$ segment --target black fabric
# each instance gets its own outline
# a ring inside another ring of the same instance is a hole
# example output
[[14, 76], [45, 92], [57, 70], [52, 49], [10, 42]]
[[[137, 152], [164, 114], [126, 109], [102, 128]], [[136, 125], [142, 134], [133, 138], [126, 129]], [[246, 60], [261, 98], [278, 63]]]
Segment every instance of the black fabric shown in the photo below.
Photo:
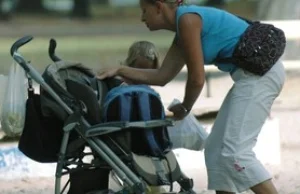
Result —
[[[28, 157], [38, 162], [45, 163], [57, 162], [58, 158], [58, 155], [62, 141], [63, 135], [63, 128], [65, 123], [69, 116], [63, 108], [41, 87], [40, 91], [40, 95], [34, 94], [32, 90], [28, 94], [28, 98], [26, 104], [26, 115], [24, 128], [18, 146], [21, 152], [22, 152]], [[70, 92], [65, 90], [49, 76], [44, 72], [44, 79], [69, 107], [75, 112], [84, 112], [80, 109], [85, 108], [78, 102], [82, 101], [88, 105], [88, 121], [94, 124], [101, 122], [101, 110], [99, 109], [102, 103], [104, 97], [109, 89], [106, 85], [110, 87], [118, 86], [119, 82], [114, 79], [108, 79], [104, 81], [100, 80], [98, 82], [97, 88], [93, 88], [88, 84], [91, 82], [85, 82], [85, 86], [81, 81], [80, 84], [84, 86], [80, 88], [75, 88], [73, 84], [68, 83], [69, 89], [77, 96], [73, 96]], [[78, 135], [74, 130], [70, 136], [68, 144], [78, 138]], [[97, 96], [100, 101], [97, 101], [96, 96], [92, 89], [96, 89], [99, 95]], [[46, 109], [48, 114], [44, 114]], [[63, 80], [64, 82], [68, 82], [67, 80]], [[77, 70], [75, 67], [73, 71]], [[81, 153], [81, 150], [77, 151]]]
[[[73, 95], [76, 100], [82, 102], [81, 105], [82, 106], [80, 111], [82, 111], [82, 115], [84, 115], [85, 119], [92, 125], [100, 123], [102, 118], [101, 113], [101, 108], [96, 95], [92, 89], [86, 85], [80, 83], [72, 80], [66, 80], [66, 84], [68, 92]], [[107, 92], [101, 91], [100, 90], [101, 94], [105, 93]]]
[[[101, 105], [106, 92], [103, 91], [101, 86], [105, 86], [109, 89], [119, 84], [117, 79], [111, 78], [103, 80], [97, 79], [94, 73], [88, 68], [80, 64], [63, 62], [60, 62], [49, 65], [43, 73], [42, 76], [45, 81], [55, 92], [64, 102], [65, 104], [75, 112], [79, 111], [80, 108], [82, 108], [80, 103], [76, 99], [67, 89], [66, 84], [66, 80], [71, 80], [82, 84], [87, 86], [96, 91], [98, 100], [100, 105]], [[42, 112], [44, 116], [54, 116], [59, 118], [64, 121], [69, 115], [48, 93], [45, 89], [41, 87], [40, 89], [41, 101]], [[100, 91], [97, 90], [100, 89]]]
[[[58, 157], [63, 137], [63, 128], [67, 123], [70, 116], [48, 93], [48, 92], [41, 87], [40, 90], [40, 95], [36, 94], [32, 91], [28, 92], [28, 98], [26, 104], [26, 110], [25, 125], [18, 146], [21, 152], [31, 159], [41, 163], [54, 163], [58, 162]], [[76, 113], [82, 113], [92, 125], [101, 122], [101, 107], [107, 91], [116, 86], [120, 85], [120, 81], [116, 79], [97, 80], [92, 75], [88, 74], [80, 68], [74, 68], [63, 69], [51, 76], [47, 74], [47, 68], [43, 75], [44, 80], [65, 103]], [[88, 170], [78, 171], [70, 173], [70, 181], [71, 185], [68, 194], [84, 194], [89, 191], [108, 189], [108, 175], [109, 171], [106, 169], [90, 169]], [[77, 158], [83, 150], [85, 144], [76, 132], [72, 130], [68, 143], [66, 158]], [[63, 85], [67, 85], [67, 91], [56, 82], [58, 79]], [[84, 114], [85, 108], [88, 108], [86, 116]], [[82, 76], [74, 76], [78, 74]], [[55, 80], [54, 77], [59, 78]]]
[[30, 91], [29, 97], [26, 103], [26, 112], [25, 123], [22, 135], [21, 135], [18, 146], [21, 152], [25, 154], [28, 157], [38, 162], [44, 163], [57, 162], [59, 149], [61, 144], [63, 133], [62, 128], [64, 123], [58, 119], [54, 117], [43, 117], [41, 111], [40, 96]]
[[106, 190], [109, 186], [109, 169], [103, 169], [100, 168], [96, 169], [88, 169], [77, 171], [71, 172], [70, 175], [70, 188], [68, 192], [68, 194], [85, 194], [92, 191]]
[[280, 29], [270, 24], [261, 23], [257, 21], [253, 22], [244, 18], [240, 17], [242, 19], [246, 20], [250, 24], [249, 26], [241, 37], [233, 53], [232, 57], [228, 58], [220, 58], [215, 61], [217, 62], [228, 63], [232, 63], [236, 65], [236, 66], [254, 74], [262, 76], [272, 68], [272, 67], [278, 60], [283, 54], [286, 46], [286, 38], [284, 32]]

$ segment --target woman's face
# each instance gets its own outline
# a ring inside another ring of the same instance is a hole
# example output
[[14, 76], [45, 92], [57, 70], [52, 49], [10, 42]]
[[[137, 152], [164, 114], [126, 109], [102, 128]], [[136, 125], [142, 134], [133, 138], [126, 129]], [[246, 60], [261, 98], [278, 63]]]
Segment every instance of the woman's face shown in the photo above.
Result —
[[150, 31], [158, 30], [163, 28], [163, 6], [164, 6], [162, 2], [160, 1], [155, 1], [155, 3], [150, 3], [146, 0], [140, 0], [140, 6], [142, 13], [141, 18], [142, 22], [144, 22]]
[[131, 66], [131, 67], [135, 68], [148, 69], [154, 69], [156, 68], [155, 63], [155, 62], [148, 59], [144, 57], [140, 56], [138, 56], [135, 60]]

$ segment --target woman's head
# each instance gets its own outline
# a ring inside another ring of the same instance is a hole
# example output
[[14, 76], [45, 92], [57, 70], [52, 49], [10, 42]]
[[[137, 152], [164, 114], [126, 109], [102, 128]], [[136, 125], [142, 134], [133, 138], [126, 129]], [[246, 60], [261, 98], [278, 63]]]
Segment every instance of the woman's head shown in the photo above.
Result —
[[175, 13], [177, 6], [181, 5], [185, 1], [181, 0], [140, 0], [140, 7], [142, 11], [142, 14], [141, 19], [151, 31], [162, 29], [173, 29], [175, 24]]
[[158, 52], [154, 44], [148, 41], [137, 41], [130, 46], [127, 57], [125, 61], [125, 65], [131, 67], [135, 68], [152, 69], [157, 69], [159, 65], [159, 57]]

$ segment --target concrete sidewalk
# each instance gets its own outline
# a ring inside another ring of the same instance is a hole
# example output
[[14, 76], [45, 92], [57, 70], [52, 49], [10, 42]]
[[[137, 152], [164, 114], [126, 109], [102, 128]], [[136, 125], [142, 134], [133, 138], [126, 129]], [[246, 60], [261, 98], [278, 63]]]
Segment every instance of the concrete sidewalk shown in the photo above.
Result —
[[[22, 154], [17, 148], [16, 144], [5, 145], [5, 144], [0, 145], [0, 188], [2, 183], [10, 183], [3, 186], [5, 189], [5, 194], [19, 194], [19, 192], [12, 192], [18, 188], [23, 188], [20, 193], [33, 193], [39, 189], [42, 189], [43, 194], [53, 193], [56, 164], [43, 164], [32, 161]], [[273, 119], [267, 121], [262, 134], [259, 139], [259, 143], [255, 149], [257, 156], [267, 168], [276, 174], [281, 165], [281, 158], [280, 145], [278, 142], [279, 132], [278, 123], [278, 119]], [[197, 193], [207, 194], [211, 194], [215, 192], [206, 190], [207, 182], [207, 178], [203, 151], [193, 151], [182, 149], [178, 149], [174, 151], [182, 171], [188, 176], [194, 180], [194, 189]], [[37, 185], [39, 181], [31, 183], [32, 186], [29, 185], [31, 180], [42, 180], [48, 183], [44, 186]], [[118, 187], [114, 180], [110, 178], [110, 188], [114, 189]], [[9, 190], [9, 184], [11, 184], [15, 182], [14, 188]], [[179, 189], [178, 185], [174, 183], [174, 189], [177, 190]], [[64, 176], [63, 182], [67, 181], [68, 176]], [[26, 180], [26, 182], [21, 182], [18, 180]], [[270, 137], [271, 132], [274, 134]]]

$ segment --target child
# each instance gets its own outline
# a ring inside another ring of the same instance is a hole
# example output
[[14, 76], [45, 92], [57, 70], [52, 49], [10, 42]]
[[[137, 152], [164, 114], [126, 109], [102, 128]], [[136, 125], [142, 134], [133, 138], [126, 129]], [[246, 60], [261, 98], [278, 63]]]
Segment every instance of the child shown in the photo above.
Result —
[[[159, 67], [159, 57], [157, 49], [154, 44], [148, 41], [137, 41], [132, 44], [129, 48], [127, 55], [127, 57], [124, 62], [120, 63], [123, 65], [135, 68], [146, 69], [158, 69]], [[124, 85], [131, 84], [125, 80], [123, 80], [124, 82], [120, 85]]]
[[159, 66], [159, 57], [158, 52], [154, 44], [150, 42], [146, 41], [137, 41], [131, 45], [128, 51], [128, 55], [123, 65], [129, 66], [130, 67], [146, 69], [157, 69]]

